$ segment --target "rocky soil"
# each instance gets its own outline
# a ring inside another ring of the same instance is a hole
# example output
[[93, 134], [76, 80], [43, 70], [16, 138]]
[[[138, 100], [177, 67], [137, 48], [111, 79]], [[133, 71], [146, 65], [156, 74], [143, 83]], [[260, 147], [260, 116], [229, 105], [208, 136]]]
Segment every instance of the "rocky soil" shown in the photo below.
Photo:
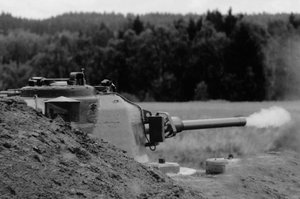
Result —
[[17, 98], [2, 98], [0, 101], [0, 198], [118, 198], [202, 198], [201, 192], [182, 186], [177, 182], [157, 171], [144, 166], [127, 157], [124, 152], [104, 141], [92, 139], [85, 133], [81, 131], [71, 129], [69, 125], [60, 120], [51, 120], [45, 117], [40, 113], [26, 106], [24, 102]]

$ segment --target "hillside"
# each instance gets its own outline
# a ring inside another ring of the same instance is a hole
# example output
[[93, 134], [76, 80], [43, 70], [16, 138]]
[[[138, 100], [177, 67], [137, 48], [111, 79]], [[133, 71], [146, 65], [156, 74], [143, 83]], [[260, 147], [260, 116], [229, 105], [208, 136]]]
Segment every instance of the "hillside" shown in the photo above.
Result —
[[124, 15], [112, 13], [68, 13], [47, 19], [39, 20], [20, 19], [4, 13], [0, 14], [0, 90], [19, 88], [25, 85], [30, 76], [41, 76], [51, 78], [63, 78], [68, 77], [70, 72], [79, 71], [84, 67], [88, 84], [97, 85], [104, 79], [109, 79], [113, 81], [119, 92], [129, 94], [138, 101], [169, 101], [214, 100], [224, 99], [231, 101], [252, 101], [294, 99], [300, 99], [299, 80], [300, 75], [296, 66], [299, 66], [300, 22], [299, 14], [284, 14], [270, 15], [266, 14], [252, 15], [233, 14], [231, 8], [226, 15], [216, 11], [209, 11], [204, 15], [182, 15], [166, 14]]

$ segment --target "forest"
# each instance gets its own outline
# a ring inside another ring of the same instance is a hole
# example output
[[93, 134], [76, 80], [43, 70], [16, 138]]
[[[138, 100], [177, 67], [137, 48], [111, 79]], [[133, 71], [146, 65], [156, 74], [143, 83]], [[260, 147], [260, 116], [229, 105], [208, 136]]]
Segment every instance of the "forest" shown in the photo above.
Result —
[[243, 14], [233, 14], [230, 8], [226, 14], [221, 14], [218, 10], [208, 11], [202, 15], [191, 14], [185, 15], [162, 13], [151, 13], [143, 15], [108, 13], [69, 13], [42, 20], [27, 19], [15, 17], [8, 13], [1, 13], [0, 18], [0, 90], [19, 88], [26, 85], [28, 79], [32, 76], [55, 77], [68, 77], [71, 71], [80, 71], [84, 68], [88, 84], [99, 85], [103, 79], [111, 79], [117, 87], [118, 92], [135, 101], [182, 101], [205, 100], [252, 101], [296, 99], [300, 99], [300, 14], [269, 14], [265, 13], [249, 15]]

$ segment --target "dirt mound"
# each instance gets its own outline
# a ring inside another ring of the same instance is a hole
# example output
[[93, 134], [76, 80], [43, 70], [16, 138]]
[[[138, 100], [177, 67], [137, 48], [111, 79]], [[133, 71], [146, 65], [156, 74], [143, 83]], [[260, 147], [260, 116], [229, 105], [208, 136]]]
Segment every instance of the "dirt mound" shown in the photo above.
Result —
[[0, 99], [0, 197], [3, 198], [202, 198], [200, 194], [185, 187], [181, 187], [172, 180], [156, 170], [152, 170], [126, 156], [124, 152], [104, 141], [92, 139], [84, 132], [72, 130], [70, 126], [62, 121], [56, 120], [50, 120], [34, 110], [26, 106], [26, 104], [17, 98], [7, 98], [5, 99]]

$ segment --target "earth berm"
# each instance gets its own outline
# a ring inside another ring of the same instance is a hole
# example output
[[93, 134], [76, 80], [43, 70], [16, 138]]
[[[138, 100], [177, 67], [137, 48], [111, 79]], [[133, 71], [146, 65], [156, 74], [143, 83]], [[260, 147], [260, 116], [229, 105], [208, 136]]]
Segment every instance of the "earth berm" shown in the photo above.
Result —
[[0, 101], [0, 198], [105, 198], [202, 198], [201, 193], [180, 185], [175, 181], [156, 170], [151, 169], [141, 164], [126, 156], [123, 151], [102, 140], [96, 140], [91, 138], [84, 132], [72, 129], [68, 124], [60, 120], [51, 120], [47, 118], [40, 113], [29, 107], [21, 100], [17, 98], [2, 98]]

